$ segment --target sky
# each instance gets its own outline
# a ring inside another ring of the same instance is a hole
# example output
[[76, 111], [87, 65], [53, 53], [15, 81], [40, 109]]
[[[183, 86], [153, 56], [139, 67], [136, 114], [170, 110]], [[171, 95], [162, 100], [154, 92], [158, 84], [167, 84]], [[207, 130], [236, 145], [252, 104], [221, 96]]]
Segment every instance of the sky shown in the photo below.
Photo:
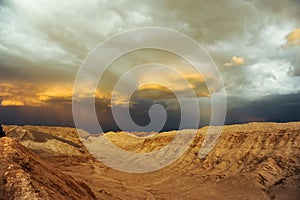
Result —
[[[45, 0], [41, 1], [29, 0], [0, 0], [0, 124], [20, 124], [73, 126], [72, 105], [73, 86], [76, 74], [86, 56], [101, 42], [116, 34], [136, 28], [151, 27], [162, 27], [179, 31], [191, 37], [205, 48], [217, 66], [222, 76], [227, 96], [227, 109], [226, 124], [242, 123], [256, 121], [300, 121], [300, 0], [294, 0], [231, 0], [191, 1], [163, 0], [159, 1], [91, 0], [84, 1], [76, 0]], [[97, 91], [92, 91], [92, 96], [85, 96], [76, 100], [83, 101], [87, 98], [96, 98], [96, 106], [99, 122], [104, 130], [118, 130], [111, 112], [111, 98], [115, 84], [124, 74], [135, 66], [153, 62], [163, 63], [179, 70], [192, 86], [200, 103], [201, 117], [200, 126], [208, 124], [210, 112], [209, 105], [210, 97], [203, 76], [197, 74], [190, 64], [168, 52], [148, 49], [136, 51], [121, 57], [111, 64], [101, 79]], [[131, 98], [130, 114], [138, 125], [146, 125], [150, 122], [148, 112], [151, 105], [158, 103], [166, 108], [168, 118], [163, 130], [177, 129], [180, 118], [180, 109], [173, 91], [185, 96], [187, 91], [181, 82], [169, 73], [162, 70], [158, 73], [144, 73], [138, 80], [138, 88]], [[172, 86], [171, 90], [156, 84], [142, 84], [146, 81], [160, 79]], [[121, 93], [113, 103], [122, 110], [124, 103]], [[221, 89], [216, 84], [215, 93]], [[152, 71], [158, 71], [154, 65]]]

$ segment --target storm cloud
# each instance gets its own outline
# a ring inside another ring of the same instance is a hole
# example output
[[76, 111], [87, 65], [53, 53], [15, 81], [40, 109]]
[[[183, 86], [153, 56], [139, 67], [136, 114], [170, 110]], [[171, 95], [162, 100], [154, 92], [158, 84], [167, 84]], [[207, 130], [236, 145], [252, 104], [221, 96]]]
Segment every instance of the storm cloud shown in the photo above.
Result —
[[[175, 1], [171, 0], [155, 1], [90, 0], [86, 1], [75, 0], [57, 1], [47, 0], [43, 1], [25, 0], [2, 0], [0, 4], [0, 97], [1, 123], [15, 123], [72, 125], [71, 105], [73, 85], [76, 73], [84, 59], [97, 44], [114, 35], [133, 28], [152, 27], [162, 27], [177, 30], [193, 38], [207, 50], [218, 67], [222, 75], [228, 99], [229, 110], [226, 123], [254, 121], [293, 120], [300, 120], [296, 112], [299, 107], [297, 103], [300, 91], [300, 2], [295, 0], [277, 1], [266, 0], [222, 1], [215, 0], [207, 1]], [[117, 129], [110, 115], [110, 99], [115, 85], [120, 77], [135, 66], [152, 62], [166, 64], [181, 72], [194, 89], [200, 104], [204, 107], [210, 105], [206, 100], [210, 95], [204, 80], [191, 66], [182, 59], [165, 52], [152, 50], [133, 52], [118, 59], [110, 66], [100, 81], [98, 91], [87, 92], [92, 95], [81, 98], [91, 98], [94, 92], [101, 103], [97, 103], [99, 112], [101, 111], [108, 130]], [[180, 111], [172, 93], [165, 88], [155, 85], [142, 85], [145, 80], [158, 78], [167, 80], [175, 84], [171, 91], [177, 91], [184, 97], [188, 98], [180, 81], [173, 77], [165, 76], [163, 72], [155, 77], [145, 75], [138, 80], [137, 91], [133, 99], [135, 104], [130, 110], [140, 124], [147, 124], [147, 110], [150, 104], [161, 103], [174, 118], [169, 119], [166, 129], [176, 128]], [[281, 112], [279, 117], [267, 109], [275, 106]], [[122, 96], [115, 103], [122, 107]], [[219, 85], [215, 85], [214, 93], [220, 90]], [[208, 115], [202, 117], [208, 120], [209, 111], [205, 111]], [[243, 116], [239, 122], [238, 116]]]

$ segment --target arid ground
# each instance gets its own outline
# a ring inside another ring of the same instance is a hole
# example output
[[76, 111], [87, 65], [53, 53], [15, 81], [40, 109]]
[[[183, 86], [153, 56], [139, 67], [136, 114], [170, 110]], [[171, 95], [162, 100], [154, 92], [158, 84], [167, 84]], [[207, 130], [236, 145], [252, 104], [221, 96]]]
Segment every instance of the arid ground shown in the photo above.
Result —
[[[3, 126], [8, 136], [0, 139], [0, 200], [19, 199], [152, 199], [277, 199], [300, 200], [300, 122], [294, 122], [290, 123], [255, 123], [225, 126], [221, 135], [214, 148], [205, 158], [201, 159], [197, 155], [207, 129], [206, 127], [200, 129], [189, 148], [182, 157], [170, 165], [160, 170], [148, 173], [137, 174], [121, 172], [107, 166], [95, 159], [86, 149], [79, 138], [75, 128], [31, 126]], [[168, 132], [160, 134], [154, 134], [150, 137], [144, 138], [136, 137], [123, 133], [107, 133], [108, 138], [117, 145], [126, 150], [136, 152], [148, 152], [160, 148], [170, 142], [174, 136], [175, 132]]]

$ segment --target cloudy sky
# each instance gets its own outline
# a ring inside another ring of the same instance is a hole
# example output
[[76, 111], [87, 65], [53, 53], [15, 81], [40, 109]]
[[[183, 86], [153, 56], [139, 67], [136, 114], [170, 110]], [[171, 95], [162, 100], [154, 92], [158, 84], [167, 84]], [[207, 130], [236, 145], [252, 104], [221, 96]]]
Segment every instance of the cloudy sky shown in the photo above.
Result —
[[[191, 1], [163, 0], [159, 1], [91, 0], [84, 1], [76, 0], [55, 1], [49, 0], [38, 1], [32, 0], [1, 0], [0, 5], [0, 124], [62, 125], [72, 126], [72, 94], [74, 80], [78, 69], [87, 55], [97, 44], [114, 35], [134, 28], [153, 27], [161, 27], [177, 30], [193, 38], [206, 49], [222, 74], [227, 96], [227, 124], [254, 121], [283, 121], [300, 120], [300, 0], [294, 0], [231, 0]], [[202, 118], [201, 125], [207, 124], [210, 112], [207, 108], [210, 97], [203, 77], [195, 72], [189, 64], [171, 53], [149, 49], [134, 52], [119, 58], [108, 69], [100, 81], [98, 90], [93, 93], [96, 97], [96, 109], [104, 130], [117, 130], [111, 112], [111, 96], [115, 83], [129, 70], [135, 66], [147, 63], [163, 63], [179, 70], [192, 86], [200, 103]], [[145, 125], [149, 122], [148, 109], [154, 103], [159, 103], [165, 107], [169, 115], [164, 130], [177, 128], [180, 114], [174, 91], [185, 96], [185, 90], [180, 81], [162, 70], [158, 74], [142, 74], [138, 80], [138, 89], [131, 98], [132, 104], [130, 111], [137, 124]], [[142, 84], [148, 80], [163, 80], [172, 86], [171, 90], [156, 84]], [[113, 101], [116, 106], [123, 107], [122, 95]], [[216, 86], [215, 92], [221, 89]]]

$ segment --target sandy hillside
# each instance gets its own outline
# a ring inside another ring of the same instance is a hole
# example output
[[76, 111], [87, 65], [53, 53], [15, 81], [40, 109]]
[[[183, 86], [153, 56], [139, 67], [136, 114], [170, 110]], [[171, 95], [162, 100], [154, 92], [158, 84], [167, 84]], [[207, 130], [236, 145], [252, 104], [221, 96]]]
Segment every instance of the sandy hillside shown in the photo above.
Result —
[[[78, 137], [75, 129], [58, 127], [8, 126], [4, 128], [9, 137], [16, 138], [20, 143], [10, 139], [1, 139], [1, 162], [6, 163], [1, 168], [0, 175], [2, 183], [0, 193], [3, 197], [8, 194], [7, 185], [5, 176], [10, 165], [15, 165], [18, 169], [15, 173], [23, 174], [29, 180], [37, 180], [53, 170], [62, 176], [59, 188], [67, 187], [56, 195], [73, 195], [71, 199], [95, 198], [100, 199], [300, 199], [300, 122], [278, 124], [274, 123], [254, 123], [238, 125], [225, 126], [220, 137], [212, 151], [203, 159], [199, 158], [198, 153], [208, 127], [200, 129], [189, 148], [182, 157], [170, 165], [160, 170], [148, 173], [136, 174], [121, 172], [106, 166], [91, 156]], [[135, 152], [149, 152], [160, 149], [170, 142], [174, 137], [175, 132], [168, 132], [160, 134], [153, 134], [146, 138], [140, 138], [124, 133], [107, 133], [106, 135], [112, 142], [125, 150]], [[43, 167], [25, 169], [14, 158], [6, 146], [13, 146], [12, 150], [19, 160], [29, 157]], [[48, 189], [40, 189], [56, 181], [55, 176], [46, 180], [42, 180], [30, 187], [36, 188], [35, 198], [42, 197], [43, 191]], [[23, 184], [23, 177], [16, 177], [10, 184], [16, 188]], [[72, 192], [81, 191], [79, 195], [67, 191], [70, 186], [69, 181], [79, 188]], [[26, 191], [17, 191], [14, 195], [23, 195]], [[86, 139], [90, 137], [88, 133], [82, 133]], [[101, 141], [103, 136], [98, 136], [97, 140]]]
[[8, 137], [0, 139], [0, 159], [1, 163], [0, 170], [0, 181], [1, 179], [0, 197], [7, 200], [12, 199], [59, 199], [95, 199], [96, 197], [88, 186], [84, 182], [76, 181], [75, 179], [50, 165], [46, 162], [13, 139]]

